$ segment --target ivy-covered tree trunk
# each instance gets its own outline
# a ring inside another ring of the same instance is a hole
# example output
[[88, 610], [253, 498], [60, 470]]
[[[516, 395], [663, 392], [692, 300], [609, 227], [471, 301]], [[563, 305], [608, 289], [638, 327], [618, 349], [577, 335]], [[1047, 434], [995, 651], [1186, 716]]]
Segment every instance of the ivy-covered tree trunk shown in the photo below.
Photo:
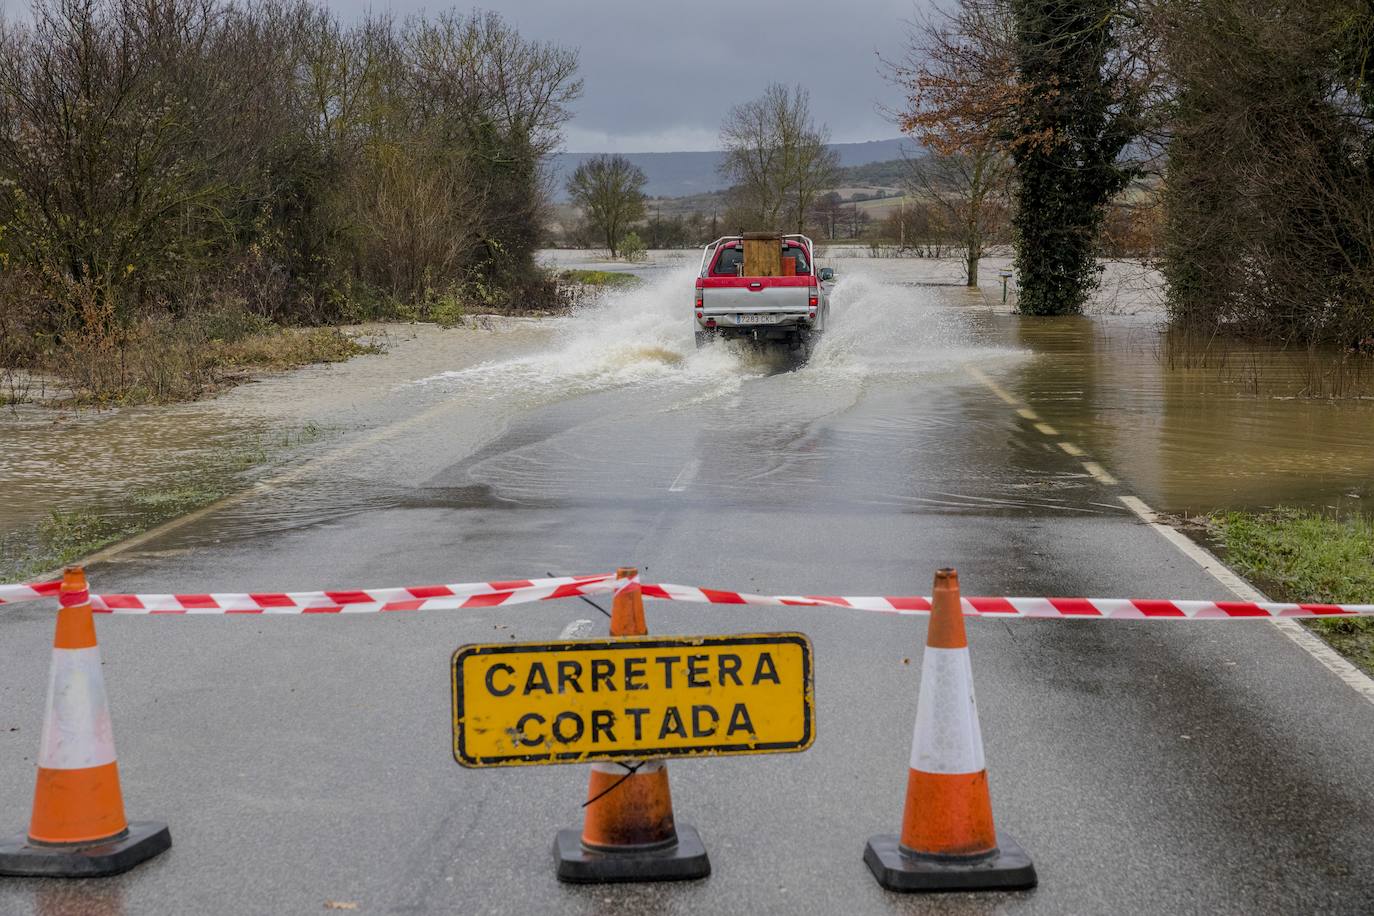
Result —
[[1136, 119], [1127, 88], [1117, 84], [1109, 64], [1118, 46], [1115, 15], [1122, 0], [1011, 0], [1015, 29], [1015, 66], [1018, 94], [1012, 126], [1016, 205], [1013, 223], [1021, 313], [1039, 315], [1078, 314], [1097, 281], [1097, 239], [1108, 202], [1129, 182], [1134, 170], [1118, 162], [1122, 150], [1133, 137]]

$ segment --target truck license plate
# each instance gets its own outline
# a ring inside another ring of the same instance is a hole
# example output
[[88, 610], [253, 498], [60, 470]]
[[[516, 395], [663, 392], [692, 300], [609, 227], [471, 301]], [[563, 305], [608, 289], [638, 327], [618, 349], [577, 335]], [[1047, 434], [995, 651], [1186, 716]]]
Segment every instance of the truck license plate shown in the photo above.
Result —
[[743, 313], [738, 316], [738, 323], [742, 325], [745, 324], [769, 324], [773, 322], [773, 316], [768, 314], [750, 313]]

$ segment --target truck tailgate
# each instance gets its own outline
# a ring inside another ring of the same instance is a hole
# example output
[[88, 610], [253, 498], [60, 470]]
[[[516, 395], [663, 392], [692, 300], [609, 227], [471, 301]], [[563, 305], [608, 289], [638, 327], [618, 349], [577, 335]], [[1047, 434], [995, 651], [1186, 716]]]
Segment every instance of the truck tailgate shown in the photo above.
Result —
[[702, 306], [706, 317], [723, 313], [759, 313], [778, 312], [804, 315], [809, 309], [810, 290], [814, 280], [809, 276], [792, 277], [751, 278], [713, 277], [702, 279]]

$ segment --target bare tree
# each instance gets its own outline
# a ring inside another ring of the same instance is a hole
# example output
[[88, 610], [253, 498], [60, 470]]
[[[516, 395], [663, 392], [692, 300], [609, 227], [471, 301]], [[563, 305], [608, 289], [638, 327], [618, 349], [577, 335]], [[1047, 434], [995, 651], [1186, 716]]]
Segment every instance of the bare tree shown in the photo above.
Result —
[[967, 287], [977, 287], [979, 280], [979, 264], [991, 239], [1005, 227], [1007, 212], [1006, 204], [1010, 161], [993, 143], [966, 146], [965, 151], [949, 154], [934, 154], [911, 160], [907, 187], [914, 196], [932, 205], [940, 214], [951, 241], [964, 249]]
[[915, 196], [939, 210], [953, 240], [964, 248], [967, 286], [977, 287], [980, 262], [991, 234], [1005, 221], [1010, 159], [1004, 147], [1007, 125], [1016, 96], [1012, 49], [1012, 25], [1005, 0], [961, 0], [950, 13], [933, 13], [911, 25], [904, 59], [887, 63], [887, 77], [906, 92], [906, 107], [892, 114], [901, 129], [922, 144], [928, 154], [911, 159], [906, 187]]
[[812, 218], [819, 227], [827, 240], [834, 240], [843, 218], [843, 198], [836, 191], [829, 191], [818, 198], [812, 209]]
[[621, 240], [629, 225], [643, 218], [645, 213], [645, 199], [643, 188], [647, 181], [645, 173], [624, 156], [604, 154], [580, 163], [567, 182], [567, 190], [573, 201], [579, 205], [589, 222], [603, 238], [612, 258], [616, 257]]
[[844, 219], [851, 239], [860, 239], [865, 235], [872, 219], [868, 211], [862, 208], [856, 202], [851, 204], [844, 210]]
[[733, 106], [720, 127], [720, 139], [726, 154], [720, 170], [736, 187], [735, 207], [761, 228], [793, 227], [798, 232], [804, 231], [806, 218], [819, 192], [832, 183], [838, 166], [838, 156], [827, 147], [829, 132], [824, 125], [816, 127], [810, 112], [808, 92], [800, 86], [790, 88], [777, 83], [769, 85], [759, 98]]

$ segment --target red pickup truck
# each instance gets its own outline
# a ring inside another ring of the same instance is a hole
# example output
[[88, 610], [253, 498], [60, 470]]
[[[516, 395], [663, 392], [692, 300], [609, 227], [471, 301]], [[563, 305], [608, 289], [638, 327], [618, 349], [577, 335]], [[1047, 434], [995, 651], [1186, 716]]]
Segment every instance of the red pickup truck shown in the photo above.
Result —
[[809, 354], [829, 322], [829, 308], [826, 283], [833, 279], [833, 269], [816, 267], [813, 242], [804, 235], [750, 234], [723, 237], [706, 246], [695, 285], [696, 342], [700, 348], [716, 338], [747, 340], [758, 345], [775, 344]]

